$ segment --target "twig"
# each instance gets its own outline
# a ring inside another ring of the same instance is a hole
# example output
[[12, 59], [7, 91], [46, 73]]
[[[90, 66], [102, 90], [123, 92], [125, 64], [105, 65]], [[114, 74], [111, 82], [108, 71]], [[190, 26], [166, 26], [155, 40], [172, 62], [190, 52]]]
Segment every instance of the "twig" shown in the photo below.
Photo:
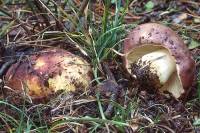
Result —
[[131, 126], [129, 124], [118, 121], [103, 119], [98, 118], [84, 117], [80, 118], [76, 117], [70, 117], [62, 116], [58, 116], [60, 117], [55, 118], [57, 117], [53, 118], [53, 122], [55, 122], [61, 120], [68, 122], [87, 122], [85, 123], [91, 122], [95, 122], [103, 124], [107, 123], [108, 124], [123, 126], [127, 126], [127, 127]]
[[[110, 90], [111, 92], [112, 93], [110, 97], [110, 101], [118, 101], [117, 100], [118, 96], [120, 92], [121, 88], [117, 83], [114, 77], [114, 76], [110, 70], [107, 64], [105, 63], [103, 63], [104, 70], [106, 73], [108, 77], [108, 80], [107, 81], [112, 85], [107, 85], [110, 86], [109, 92]], [[110, 117], [113, 111], [113, 106], [112, 102], [110, 102], [108, 105], [107, 110], [106, 108], [105, 115], [108, 117]]]
[[175, 131], [168, 127], [164, 125], [157, 125], [160, 127], [167, 129], [169, 132], [174, 133], [175, 133]]
[[11, 60], [7, 62], [2, 65], [0, 69], [0, 77], [3, 76], [3, 75], [5, 72], [9, 67], [9, 66], [13, 64], [16, 60]]
[[42, 7], [44, 7], [43, 4], [44, 3], [42, 3], [38, 0], [34, 0], [34, 3], [35, 5], [42, 14], [40, 15], [44, 18], [45, 24], [46, 22], [47, 27], [50, 27], [51, 24], [50, 24], [48, 15], [44, 14], [46, 13], [46, 10]]
[[200, 5], [200, 3], [198, 2], [191, 1], [187, 0], [180, 0], [180, 2], [185, 3], [192, 4], [198, 6]]
[[[47, 12], [49, 12], [52, 16], [56, 22], [57, 25], [59, 29], [65, 29], [65, 25], [64, 27], [63, 23], [61, 23], [58, 19], [51, 11], [41, 0], [34, 0], [34, 2], [35, 2], [38, 9], [44, 13]], [[49, 17], [47, 15], [43, 14], [42, 16], [43, 16], [47, 24], [47, 26], [50, 26]], [[54, 5], [58, 6], [57, 5], [54, 1], [52, 1]]]
[[16, 64], [15, 69], [14, 68], [11, 74], [8, 79], [11, 79], [14, 75], [16, 71], [16, 70], [19, 66], [24, 55], [24, 53], [22, 53], [19, 58], [19, 59]]
[[110, 70], [107, 63], [103, 63], [104, 70], [108, 77], [108, 79], [112, 80], [116, 82], [114, 76]]

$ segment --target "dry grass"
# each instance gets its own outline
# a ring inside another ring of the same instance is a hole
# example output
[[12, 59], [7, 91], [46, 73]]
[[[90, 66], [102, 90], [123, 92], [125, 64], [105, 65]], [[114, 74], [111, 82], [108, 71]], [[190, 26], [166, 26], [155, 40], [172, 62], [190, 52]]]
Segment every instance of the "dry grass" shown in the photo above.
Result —
[[[94, 2], [86, 0], [60, 0], [56, 1], [50, 0], [23, 0], [19, 1], [15, 0], [6, 0], [3, 5], [0, 3], [0, 51], [3, 55], [0, 60], [1, 69], [0, 74], [2, 80], [0, 83], [1, 93], [0, 108], [0, 131], [15, 132], [137, 132], [169, 132], [173, 133], [178, 132], [199, 132], [200, 120], [199, 112], [200, 82], [199, 76], [200, 54], [199, 44], [200, 40], [200, 25], [196, 22], [199, 18], [198, 1], [190, 1], [180, 0], [179, 2], [171, 1], [156, 3], [153, 7], [148, 10], [144, 8], [147, 1], [133, 1], [128, 3], [124, 0], [119, 0], [111, 4], [101, 1]], [[150, 93], [143, 90], [138, 90], [130, 81], [129, 77], [123, 72], [122, 61], [118, 54], [120, 53], [122, 43], [127, 31], [138, 24], [152, 21], [162, 23], [167, 25], [174, 29], [185, 41], [188, 46], [192, 45], [191, 50], [196, 62], [197, 70], [196, 74], [198, 78], [192, 87], [192, 92], [186, 103], [176, 100], [169, 95], [167, 97], [157, 93]], [[39, 104], [31, 103], [26, 95], [17, 94], [13, 93], [11, 88], [4, 86], [4, 74], [11, 63], [15, 62], [19, 62], [28, 56], [36, 53], [45, 47], [58, 47], [66, 49], [76, 54], [83, 56], [93, 65], [94, 75], [94, 81], [91, 88], [86, 92], [68, 93], [62, 92], [46, 104]], [[95, 85], [107, 79], [107, 73], [102, 67], [104, 62], [108, 62], [109, 68], [113, 74], [117, 84], [120, 86], [121, 90], [117, 100], [110, 99], [110, 96], [99, 94]], [[105, 115], [105, 111], [111, 104], [113, 109], [110, 116]], [[187, 13], [187, 18], [176, 20], [174, 18], [178, 18], [182, 13]], [[4, 95], [6, 90], [12, 92], [9, 96]], [[20, 101], [14, 100], [20, 97]]]

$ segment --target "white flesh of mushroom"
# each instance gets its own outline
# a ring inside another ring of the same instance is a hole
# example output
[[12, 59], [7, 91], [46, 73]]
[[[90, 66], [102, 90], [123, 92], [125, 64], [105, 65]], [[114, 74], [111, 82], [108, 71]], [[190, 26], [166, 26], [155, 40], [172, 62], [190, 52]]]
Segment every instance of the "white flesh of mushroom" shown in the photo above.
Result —
[[137, 65], [141, 66], [140, 69], [145, 69], [145, 65], [146, 67], [148, 65], [151, 72], [155, 74], [156, 74], [159, 79], [159, 82], [161, 86], [161, 88], [156, 88], [161, 92], [167, 91], [173, 94], [174, 97], [176, 98], [180, 97], [181, 94], [185, 92], [184, 91], [178, 72], [178, 66], [176, 65], [174, 57], [172, 57], [168, 50], [165, 48], [152, 46], [150, 45], [146, 45], [145, 47], [141, 47], [130, 52], [127, 57], [128, 61], [128, 70], [132, 75], [134, 77], [137, 79], [138, 78], [136, 74], [135, 76], [134, 73], [131, 73], [131, 65], [132, 63], [136, 63]]
[[161, 86], [162, 85], [164, 85], [168, 80], [172, 74], [173, 73], [175, 72], [176, 68], [176, 64], [173, 58], [166, 49], [162, 49], [144, 55], [138, 60], [137, 64], [142, 64], [143, 66], [141, 67], [146, 67], [144, 66], [149, 65], [150, 69], [151, 72], [156, 73], [156, 74], [159, 78]]

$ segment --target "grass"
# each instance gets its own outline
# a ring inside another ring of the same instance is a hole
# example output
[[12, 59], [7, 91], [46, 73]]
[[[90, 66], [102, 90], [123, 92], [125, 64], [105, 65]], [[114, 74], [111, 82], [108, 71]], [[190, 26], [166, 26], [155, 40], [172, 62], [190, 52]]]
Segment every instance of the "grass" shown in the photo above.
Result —
[[[11, 132], [33, 132], [31, 131], [38, 132], [54, 132], [59, 130], [63, 127], [67, 127], [70, 125], [74, 125], [79, 126], [83, 124], [84, 123], [90, 124], [90, 132], [97, 131], [97, 129], [101, 128], [105, 125], [113, 125], [119, 128], [117, 129], [123, 131], [124, 131], [124, 128], [130, 126], [127, 120], [127, 114], [129, 114], [132, 112], [131, 108], [125, 109], [120, 105], [116, 103], [114, 103], [115, 110], [118, 110], [117, 113], [121, 118], [120, 119], [115, 116], [112, 120], [108, 119], [104, 116], [103, 110], [100, 99], [97, 96], [98, 107], [99, 105], [99, 110], [101, 118], [97, 118], [88, 116], [80, 117], [73, 117], [64, 115], [56, 117], [55, 116], [55, 120], [52, 121], [50, 125], [44, 123], [45, 121], [40, 115], [44, 112], [40, 111], [36, 112], [31, 112], [34, 114], [28, 114], [27, 109], [24, 108], [20, 109], [15, 106], [3, 101], [0, 101], [0, 103], [9, 107], [18, 115], [19, 115], [18, 119], [13, 118], [12, 116], [6, 113], [2, 112], [0, 113], [1, 119], [5, 125], [3, 125], [2, 124], [4, 131], [6, 127], [8, 130], [6, 131]], [[35, 117], [32, 116], [35, 115]]]
[[[59, 22], [59, 18], [63, 18], [63, 20], [67, 19], [71, 26], [77, 27], [73, 32], [69, 32], [70, 29], [68, 27], [62, 26], [64, 29], [59, 33], [51, 30], [50, 23], [46, 22], [48, 27], [43, 30], [37, 34], [39, 38], [44, 39], [45, 36], [49, 38], [54, 39], [52, 36], [55, 36], [55, 39], [64, 39], [68, 38], [72, 41], [76, 43], [79, 48], [86, 54], [88, 55], [93, 66], [95, 78], [99, 83], [98, 78], [100, 75], [101, 68], [101, 64], [102, 60], [114, 57], [116, 55], [112, 51], [112, 49], [116, 49], [117, 51], [121, 49], [120, 45], [126, 33], [126, 29], [134, 26], [134, 24], [127, 25], [123, 23], [124, 19], [124, 14], [125, 16], [128, 6], [129, 1], [126, 1], [126, 4], [123, 8], [121, 5], [121, 0], [115, 1], [115, 16], [111, 15], [109, 9], [111, 2], [106, 0], [104, 7], [104, 12], [101, 20], [96, 21], [102, 21], [101, 27], [99, 27], [99, 24], [94, 23], [92, 19], [94, 19], [93, 12], [88, 8], [87, 11], [88, 16], [85, 16], [86, 19], [83, 21], [81, 17], [77, 19], [79, 20], [74, 19], [58, 5], [57, 5], [55, 1], [51, 0], [46, 3], [39, 0], [36, 0], [39, 5], [44, 7], [43, 11], [47, 12], [42, 14], [46, 21], [49, 17], [48, 15], [53, 16], [54, 20]], [[32, 11], [35, 14], [41, 10], [36, 7], [38, 6], [34, 6], [35, 3], [29, 0], [26, 5], [31, 8], [29, 9], [24, 9], [24, 11], [28, 12]], [[79, 11], [73, 2], [69, 2], [65, 1], [64, 5], [70, 8], [76, 15], [79, 14]], [[9, 32], [8, 28], [12, 28], [13, 22], [3, 27], [0, 35], [2, 36]], [[86, 29], [82, 24], [84, 21], [89, 24]], [[22, 10], [20, 13], [21, 16], [19, 18], [25, 17]]]
[[[115, 15], [114, 16], [110, 14], [109, 8], [111, 4], [110, 1], [106, 1], [104, 7], [104, 12], [102, 18], [98, 21], [102, 21], [101, 26], [100, 27], [92, 21], [93, 13], [90, 9], [87, 9], [87, 15], [85, 20], [89, 24], [86, 29], [82, 24], [83, 22], [80, 18], [82, 17], [76, 17], [79, 19], [73, 19], [64, 9], [57, 5], [55, 1], [51, 0], [47, 2], [36, 0], [37, 2], [32, 1], [28, 0], [25, 3], [28, 8], [24, 8], [19, 14], [21, 16], [16, 16], [20, 19], [24, 17], [28, 13], [38, 14], [41, 10], [46, 13], [41, 14], [45, 21], [50, 18], [48, 17], [53, 16], [55, 21], [59, 21], [59, 18], [65, 19], [69, 20], [70, 24], [76, 28], [72, 31], [67, 27], [60, 31], [52, 30], [50, 23], [46, 22], [47, 27], [40, 31], [36, 34], [29, 37], [37, 37], [37, 41], [43, 43], [60, 39], [61, 40], [70, 39], [82, 52], [86, 54], [92, 64], [95, 78], [97, 82], [101, 82], [98, 80], [101, 73], [101, 62], [104, 60], [115, 57], [115, 53], [110, 49], [114, 49], [118, 52], [121, 48], [120, 44], [126, 33], [126, 29], [132, 25], [125, 25], [123, 22], [123, 18], [126, 12], [128, 7], [128, 3], [123, 7], [121, 7], [121, 1], [115, 1]], [[4, 101], [1, 101], [1, 103], [12, 108], [12, 109], [17, 115], [17, 119], [13, 117], [5, 112], [1, 112], [1, 118], [6, 127], [10, 127], [8, 132], [47, 132], [56, 131], [62, 127], [70, 124], [75, 125], [80, 125], [81, 122], [91, 123], [90, 131], [94, 133], [98, 129], [103, 126], [114, 125], [120, 127], [129, 126], [129, 125], [124, 118], [114, 120], [110, 120], [105, 117], [104, 114], [100, 99], [97, 96], [98, 109], [99, 109], [101, 118], [89, 117], [90, 116], [80, 117], [73, 117], [67, 116], [58, 120], [54, 121], [50, 124], [45, 124], [41, 114], [43, 113], [39, 107], [37, 111], [30, 115], [27, 111], [28, 109], [25, 105], [19, 108]], [[8, 32], [13, 29], [14, 23], [17, 22], [13, 20], [12, 22], [7, 24], [2, 28], [0, 33], [1, 37], [5, 37]], [[64, 4], [66, 7], [70, 7], [70, 9], [75, 15], [79, 15], [79, 10], [72, 1], [65, 1]], [[29, 38], [20, 40], [18, 46], [25, 46], [32, 45], [38, 46], [38, 44], [34, 45], [35, 41], [30, 40]], [[117, 110], [123, 110], [123, 116], [125, 111], [122, 107], [118, 105]], [[11, 17], [8, 11], [2, 10], [5, 11], [4, 15]], [[8, 1], [4, 4], [14, 3], [12, 1]], [[36, 4], [44, 8], [40, 9]], [[11, 45], [7, 48], [14, 46]], [[19, 24], [22, 21], [18, 21]]]
[[[0, 127], [5, 130], [7, 130], [4, 128], [8, 128], [9, 133], [10, 132], [14, 132], [11, 130], [15, 130], [16, 132], [20, 132], [30, 129], [31, 126], [33, 126], [33, 123], [31, 121], [27, 121], [27, 123], [25, 123], [25, 119], [28, 119], [27, 113], [26, 115], [23, 110], [20, 109], [15, 106], [4, 101], [0, 101], [1, 106], [6, 106], [6, 107], [11, 109], [11, 110], [15, 111], [16, 114], [18, 114], [20, 119], [18, 120], [14, 118], [8, 114], [3, 112], [0, 113], [1, 117], [1, 119], [5, 125], [1, 125], [4, 127]], [[23, 107], [22, 109], [24, 109]]]
[[[92, 65], [94, 74], [94, 78], [97, 83], [99, 83], [106, 78], [102, 76], [102, 68], [101, 63], [107, 60], [114, 60], [118, 57], [116, 53], [121, 51], [122, 47], [121, 45], [128, 30], [134, 27], [140, 22], [136, 21], [129, 24], [124, 24], [125, 16], [128, 11], [129, 1], [127, 0], [123, 7], [121, 4], [121, 0], [105, 1], [103, 5], [101, 0], [100, 2], [103, 7], [103, 14], [97, 14], [92, 8], [93, 6], [91, 0], [85, 8], [84, 13], [81, 12], [79, 7], [88, 0], [84, 0], [77, 3], [71, 0], [63, 0], [62, 6], [53, 0], [28, 0], [26, 1], [9, 0], [4, 1], [5, 7], [10, 4], [23, 5], [22, 10], [19, 10], [18, 14], [10, 14], [8, 10], [10, 8], [0, 8], [1, 16], [3, 16], [10, 20], [0, 29], [0, 39], [6, 39], [6, 48], [18, 48], [30, 46], [35, 48], [40, 47], [52, 47], [57, 46], [57, 43], [64, 44], [66, 45], [59, 47], [75, 48], [77, 53], [82, 55], [88, 59]], [[0, 123], [4, 123], [0, 126], [0, 130], [6, 130], [11, 133], [14, 132], [39, 132], [37, 133], [49, 132], [70, 131], [75, 132], [85, 130], [89, 132], [94, 132], [109, 131], [113, 132], [117, 131], [124, 132], [139, 125], [139, 132], [158, 131], [168, 131], [173, 132], [173, 130], [159, 127], [163, 122], [168, 124], [171, 123], [176, 124], [171, 118], [171, 112], [163, 111], [166, 108], [174, 108], [170, 105], [163, 105], [162, 101], [164, 98], [157, 102], [157, 97], [154, 97], [147, 95], [143, 98], [140, 96], [130, 95], [135, 88], [130, 88], [121, 98], [119, 102], [111, 101], [104, 99], [97, 95], [89, 99], [87, 94], [83, 94], [79, 95], [74, 98], [64, 98], [59, 101], [54, 100], [46, 104], [39, 104], [25, 103], [18, 105], [11, 104], [5, 100], [1, 100], [0, 104], [7, 109], [8, 107], [11, 112], [7, 112], [4, 108], [0, 115]], [[187, 39], [191, 32], [194, 33], [200, 31], [192, 26], [191, 27], [180, 25], [178, 25], [181, 35]], [[111, 118], [104, 115], [104, 109], [108, 102], [114, 106], [114, 112]], [[13, 37], [6, 36], [8, 33], [20, 25], [22, 25], [23, 35], [17, 39], [22, 31], [20, 31]], [[189, 115], [186, 113], [182, 119], [176, 119], [178, 122], [182, 120], [188, 121]], [[35, 17], [34, 21], [25, 21], [28, 16]], [[171, 120], [163, 120], [163, 115], [168, 114]], [[173, 27], [173, 23], [166, 21], [162, 22]], [[198, 93], [200, 98], [200, 81], [198, 81]], [[110, 7], [114, 5], [114, 16], [112, 13]], [[76, 99], [83, 100], [79, 104], [75, 103]], [[195, 102], [192, 102], [189, 109], [193, 107]], [[35, 29], [31, 35], [29, 29]], [[160, 101], [163, 106], [157, 107], [157, 106]], [[177, 116], [175, 109], [172, 112]], [[51, 112], [52, 110], [56, 110], [56, 112]], [[15, 115], [11, 115], [13, 111]], [[194, 125], [198, 125], [198, 123], [194, 123]], [[151, 103], [153, 98], [154, 103]]]
[[[93, 66], [93, 68], [95, 79], [98, 79], [99, 75], [99, 68], [101, 72], [101, 62], [106, 59], [111, 58], [115, 56], [111, 49], [116, 49], [118, 52], [121, 48], [120, 45], [126, 33], [126, 28], [130, 27], [130, 25], [127, 25], [123, 24], [123, 18], [126, 12], [128, 5], [128, 1], [124, 8], [120, 6], [121, 1], [120, 0], [115, 2], [116, 7], [115, 10], [115, 16], [111, 16], [109, 9], [110, 3], [111, 5], [110, 1], [106, 1], [103, 15], [102, 20], [102, 29], [101, 27], [97, 27], [97, 24], [91, 24], [93, 22], [87, 22], [92, 25], [88, 25], [88, 30], [80, 30], [83, 31], [81, 34], [82, 35], [70, 36], [72, 40], [73, 40], [79, 44], [81, 44], [82, 49], [86, 52], [89, 57]], [[82, 27], [78, 27], [79, 30]]]

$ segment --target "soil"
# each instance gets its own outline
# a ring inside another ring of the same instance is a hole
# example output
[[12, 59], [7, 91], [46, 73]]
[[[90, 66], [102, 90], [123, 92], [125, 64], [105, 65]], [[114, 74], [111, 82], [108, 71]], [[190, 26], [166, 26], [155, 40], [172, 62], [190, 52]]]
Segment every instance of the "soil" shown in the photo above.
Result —
[[[166, 95], [161, 94], [148, 82], [142, 82], [148, 79], [155, 81], [158, 77], [149, 73], [149, 68], [144, 71], [138, 71], [140, 66], [132, 64], [132, 72], [137, 74], [140, 78], [139, 83], [133, 79], [126, 73], [121, 56], [115, 56], [110, 59], [103, 60], [101, 63], [106, 62], [114, 78], [108, 80], [108, 72], [100, 68], [100, 81], [106, 80], [100, 86], [96, 83], [92, 83], [90, 88], [86, 92], [66, 93], [62, 92], [55, 98], [52, 97], [48, 103], [42, 104], [35, 104], [20, 95], [13, 93], [12, 89], [6, 86], [4, 80], [5, 73], [12, 63], [16, 62], [20, 62], [23, 58], [27, 58], [31, 55], [36, 53], [42, 49], [49, 47], [57, 47], [65, 49], [73, 53], [81, 56], [89, 61], [91, 60], [77, 45], [77, 39], [73, 40], [69, 39], [69, 35], [76, 35], [75, 33], [83, 32], [79, 28], [72, 26], [68, 19], [63, 19], [51, 14], [58, 11], [53, 7], [58, 5], [66, 11], [69, 16], [78, 16], [80, 21], [79, 25], [83, 26], [86, 36], [82, 39], [87, 41], [91, 29], [89, 29], [91, 23], [84, 22], [84, 11], [92, 11], [93, 15], [92, 22], [96, 24], [97, 32], [101, 27], [105, 1], [92, 1], [88, 7], [83, 4], [88, 0], [75, 0], [72, 2], [77, 9], [81, 9], [82, 13], [74, 14], [74, 10], [72, 10], [60, 0], [56, 1], [56, 4], [49, 10], [39, 2], [41, 0], [33, 0], [32, 4], [20, 1], [12, 2], [4, 2], [5, 6], [0, 4], [0, 12], [4, 12], [0, 16], [0, 76], [2, 80], [0, 80], [0, 107], [0, 112], [5, 115], [12, 116], [19, 124], [21, 119], [25, 121], [31, 120], [37, 127], [31, 127], [31, 130], [45, 126], [49, 129], [59, 122], [65, 122], [65, 117], [74, 118], [97, 118], [105, 120], [102, 116], [101, 111], [111, 110], [106, 118], [109, 122], [106, 124], [95, 119], [91, 122], [84, 119], [73, 121], [51, 129], [52, 132], [60, 131], [73, 132], [88, 132], [92, 130], [99, 132], [145, 132], [149, 133], [160, 132], [183, 133], [200, 132], [200, 123], [195, 124], [200, 118], [199, 84], [200, 78], [199, 74], [200, 70], [200, 25], [199, 21], [200, 17], [199, 0], [182, 0], [178, 1], [174, 0], [153, 0], [149, 1], [143, 0], [130, 2], [123, 23], [128, 24], [134, 23], [139, 24], [150, 22], [155, 22], [164, 24], [170, 27], [180, 35], [188, 47], [197, 41], [197, 45], [190, 50], [196, 63], [196, 79], [191, 87], [191, 90], [187, 98], [182, 101], [174, 98], [170, 94]], [[6, 131], [11, 130], [16, 131], [16, 127], [11, 123], [7, 123], [3, 117], [0, 120], [0, 131]], [[112, 3], [108, 8], [112, 18], [115, 14], [115, 10], [116, 4]], [[16, 99], [16, 102], [9, 101], [10, 97], [16, 97], [23, 98], [21, 105]], [[130, 124], [128, 126], [111, 124], [114, 121]], [[4, 95], [7, 90], [12, 92], [9, 96]], [[117, 98], [112, 99], [112, 93], [116, 93]], [[121, 1], [120, 6], [125, 6], [125, 0]], [[28, 12], [18, 12], [26, 8]], [[138, 84], [143, 86], [138, 89]], [[143, 75], [149, 75], [144, 78]], [[17, 16], [22, 14], [23, 17]], [[22, 114], [19, 110], [23, 110]]]

